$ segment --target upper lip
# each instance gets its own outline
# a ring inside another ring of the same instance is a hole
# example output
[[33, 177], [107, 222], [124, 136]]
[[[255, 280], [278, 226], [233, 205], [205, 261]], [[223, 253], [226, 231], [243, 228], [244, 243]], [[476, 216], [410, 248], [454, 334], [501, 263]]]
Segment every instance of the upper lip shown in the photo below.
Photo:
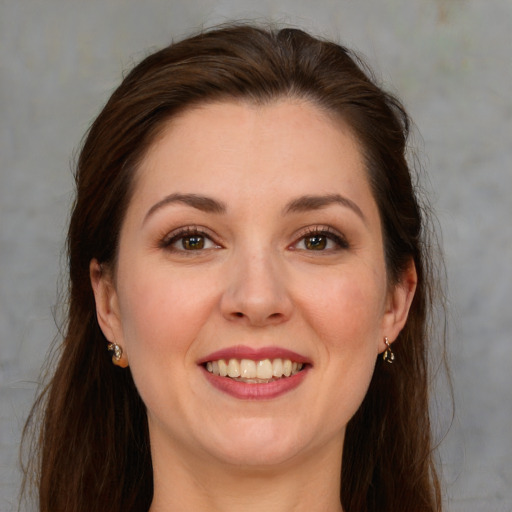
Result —
[[237, 345], [216, 351], [203, 357], [198, 360], [197, 364], [204, 364], [209, 361], [216, 361], [222, 359], [226, 360], [233, 359], [248, 359], [256, 361], [267, 359], [275, 359], [279, 358], [284, 359], [289, 359], [293, 362], [307, 364], [311, 364], [310, 359], [296, 352], [284, 348], [273, 346], [254, 348], [243, 345]]

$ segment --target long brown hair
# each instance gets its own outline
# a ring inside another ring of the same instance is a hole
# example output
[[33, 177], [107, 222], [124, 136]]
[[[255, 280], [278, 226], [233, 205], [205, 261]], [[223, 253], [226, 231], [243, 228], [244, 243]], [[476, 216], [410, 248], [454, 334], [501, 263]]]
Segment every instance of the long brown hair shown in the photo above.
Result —
[[397, 360], [393, 366], [378, 360], [367, 396], [347, 428], [342, 463], [341, 502], [347, 512], [394, 511], [439, 512], [441, 508], [440, 486], [434, 463], [429, 410], [429, 386], [428, 347], [430, 340], [429, 322], [436, 286], [432, 268], [432, 246], [426, 242], [425, 213], [419, 206], [406, 155], [410, 121], [400, 102], [380, 88], [365, 65], [346, 48], [331, 42], [322, 41], [296, 29], [270, 29], [244, 25], [233, 25], [204, 32], [149, 55], [128, 74], [91, 126], [79, 157], [76, 173], [76, 199], [72, 213], [67, 242], [70, 276], [68, 313], [63, 340], [51, 379], [41, 394], [26, 426], [40, 428], [25, 478], [36, 478], [41, 512], [145, 511], [152, 501], [153, 480], [145, 406], [139, 397], [129, 369], [112, 366], [106, 340], [98, 326], [89, 275], [89, 262], [94, 258], [104, 265], [115, 265], [120, 228], [133, 190], [133, 179], [137, 166], [166, 122], [179, 112], [199, 103], [233, 99], [265, 104], [283, 97], [304, 98], [334, 117], [345, 121], [358, 139], [365, 158], [369, 181], [381, 216], [389, 282], [395, 285], [412, 257], [418, 274], [418, 285], [407, 323], [393, 346]]

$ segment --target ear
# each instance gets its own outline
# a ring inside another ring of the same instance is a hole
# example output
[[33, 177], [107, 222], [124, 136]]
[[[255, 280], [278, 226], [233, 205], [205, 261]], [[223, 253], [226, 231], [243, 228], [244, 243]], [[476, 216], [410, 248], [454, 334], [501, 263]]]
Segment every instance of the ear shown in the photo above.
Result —
[[105, 268], [95, 259], [92, 259], [89, 266], [91, 284], [95, 298], [97, 321], [106, 339], [111, 343], [118, 344], [122, 349], [123, 355], [119, 361], [113, 360], [114, 364], [123, 367], [129, 366], [125, 347], [123, 345], [122, 327], [117, 294], [112, 278], [111, 271]]
[[406, 323], [417, 285], [417, 274], [414, 262], [411, 257], [409, 264], [401, 276], [399, 281], [390, 288], [386, 302], [386, 308], [383, 320], [383, 334], [379, 352], [383, 352], [387, 348], [384, 342], [384, 336], [386, 336], [391, 344], [395, 340]]

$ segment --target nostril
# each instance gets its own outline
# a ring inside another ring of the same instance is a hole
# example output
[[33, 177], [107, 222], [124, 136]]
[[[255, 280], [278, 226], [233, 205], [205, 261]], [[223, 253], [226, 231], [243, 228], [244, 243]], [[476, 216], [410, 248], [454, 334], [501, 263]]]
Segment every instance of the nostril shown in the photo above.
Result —
[[236, 312], [235, 315], [236, 317], [240, 318], [244, 316], [245, 315], [241, 312]]

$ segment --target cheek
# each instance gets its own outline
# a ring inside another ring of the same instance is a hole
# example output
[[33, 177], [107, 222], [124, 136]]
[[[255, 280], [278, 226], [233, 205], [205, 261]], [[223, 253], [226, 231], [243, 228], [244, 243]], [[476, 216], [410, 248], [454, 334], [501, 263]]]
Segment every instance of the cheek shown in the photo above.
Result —
[[315, 311], [315, 329], [322, 336], [323, 342], [322, 349], [327, 360], [325, 378], [332, 393], [330, 402], [339, 413], [338, 423], [345, 425], [357, 410], [364, 398], [373, 375], [378, 354], [382, 323], [384, 288], [372, 278], [363, 276], [355, 279], [351, 276], [332, 283], [324, 291]]
[[309, 320], [319, 335], [334, 351], [349, 351], [356, 350], [364, 352], [364, 347], [377, 347], [382, 318], [385, 293], [385, 285], [378, 280], [374, 279], [370, 273], [354, 273], [343, 276], [324, 280], [324, 284], [311, 291], [303, 300], [309, 304], [304, 309], [308, 311]]
[[215, 303], [211, 286], [204, 286], [205, 280], [199, 276], [194, 277], [159, 271], [154, 267], [139, 271], [133, 270], [118, 282], [123, 284], [120, 293], [120, 310], [122, 322], [122, 333], [130, 368], [137, 388], [148, 410], [148, 414], [160, 417], [162, 404], [173, 410], [183, 410], [182, 398], [188, 396], [184, 389], [191, 366], [195, 366], [195, 361], [191, 349], [199, 337]]
[[154, 268], [139, 272], [135, 271], [123, 280], [118, 280], [124, 285], [120, 292], [120, 308], [123, 330], [123, 334], [129, 355], [148, 349], [155, 351], [162, 357], [171, 356], [177, 352], [185, 351], [192, 342], [215, 302], [211, 286], [205, 286], [205, 277], [197, 276], [177, 275], [172, 272], [157, 272]]
[[315, 343], [319, 371], [315, 375], [319, 382], [315, 405], [319, 411], [316, 416], [322, 418], [323, 426], [329, 435], [334, 435], [344, 428], [360, 406], [365, 396], [373, 374], [377, 357], [385, 291], [385, 281], [377, 274], [366, 271], [355, 265], [332, 274], [329, 278], [310, 280], [317, 285], [310, 287], [306, 291], [303, 287], [299, 305], [306, 323], [300, 333], [308, 332]]

